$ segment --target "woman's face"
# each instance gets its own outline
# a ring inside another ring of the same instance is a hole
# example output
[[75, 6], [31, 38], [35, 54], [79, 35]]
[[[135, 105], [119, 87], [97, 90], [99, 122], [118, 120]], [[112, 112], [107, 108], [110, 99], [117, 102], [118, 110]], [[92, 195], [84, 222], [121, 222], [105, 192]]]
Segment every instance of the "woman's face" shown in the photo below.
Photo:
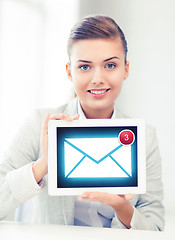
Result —
[[79, 40], [73, 44], [71, 49], [70, 60], [70, 64], [66, 65], [68, 76], [71, 80], [74, 86], [75, 91], [77, 95], [80, 99], [81, 106], [87, 118], [97, 118], [98, 115], [101, 118], [105, 118], [110, 117], [113, 111], [114, 102], [120, 93], [123, 81], [127, 78], [128, 75], [129, 65], [128, 61], [125, 65], [125, 55], [123, 47], [120, 38], [113, 39], [97, 39]]

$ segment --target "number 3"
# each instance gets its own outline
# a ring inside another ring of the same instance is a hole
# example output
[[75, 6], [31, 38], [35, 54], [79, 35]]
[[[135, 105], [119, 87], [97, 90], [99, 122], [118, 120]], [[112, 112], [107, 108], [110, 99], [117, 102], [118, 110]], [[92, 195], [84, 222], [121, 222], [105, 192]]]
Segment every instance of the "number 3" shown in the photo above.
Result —
[[128, 141], [129, 139], [128, 134], [125, 134], [125, 141]]

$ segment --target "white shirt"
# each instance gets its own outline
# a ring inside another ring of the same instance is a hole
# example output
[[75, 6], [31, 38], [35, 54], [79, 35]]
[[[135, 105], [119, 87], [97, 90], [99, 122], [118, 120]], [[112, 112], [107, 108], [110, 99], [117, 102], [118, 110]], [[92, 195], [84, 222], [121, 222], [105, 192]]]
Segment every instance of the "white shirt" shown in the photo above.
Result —
[[[80, 118], [78, 119], [86, 119], [86, 117], [82, 109], [80, 104], [80, 100], [78, 98], [78, 114], [80, 114]], [[114, 108], [114, 111], [111, 117], [111, 119], [115, 119], [116, 117], [116, 113]]]

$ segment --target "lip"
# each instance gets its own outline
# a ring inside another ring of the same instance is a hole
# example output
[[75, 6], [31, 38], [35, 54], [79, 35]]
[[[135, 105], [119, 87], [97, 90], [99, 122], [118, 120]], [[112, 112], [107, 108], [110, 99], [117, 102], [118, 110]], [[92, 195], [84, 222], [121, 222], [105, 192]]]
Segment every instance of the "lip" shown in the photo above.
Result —
[[106, 95], [110, 89], [109, 88], [107, 89], [92, 89], [88, 90], [88, 94], [89, 93], [94, 97], [98, 98], [102, 97]]

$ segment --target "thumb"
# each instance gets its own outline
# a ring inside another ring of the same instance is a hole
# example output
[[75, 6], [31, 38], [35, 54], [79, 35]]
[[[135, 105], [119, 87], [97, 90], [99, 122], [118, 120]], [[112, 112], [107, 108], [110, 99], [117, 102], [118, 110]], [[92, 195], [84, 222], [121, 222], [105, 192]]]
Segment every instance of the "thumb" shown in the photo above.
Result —
[[124, 196], [126, 201], [130, 201], [133, 197], [133, 195], [129, 193]]

